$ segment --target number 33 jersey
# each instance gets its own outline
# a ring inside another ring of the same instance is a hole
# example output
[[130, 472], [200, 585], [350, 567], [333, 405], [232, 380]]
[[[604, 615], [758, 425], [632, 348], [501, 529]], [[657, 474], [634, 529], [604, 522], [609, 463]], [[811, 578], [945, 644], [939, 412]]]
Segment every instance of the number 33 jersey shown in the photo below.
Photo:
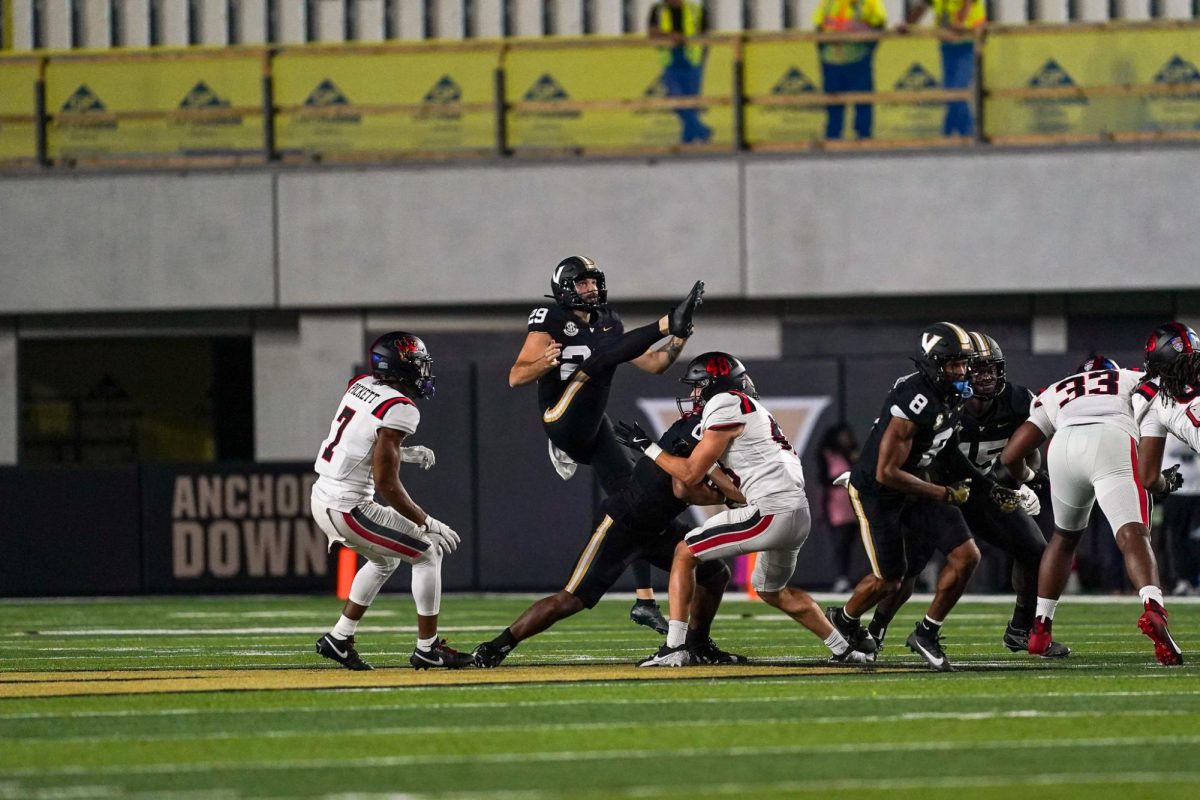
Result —
[[725, 392], [713, 396], [704, 405], [701, 421], [703, 431], [728, 429], [745, 424], [744, 432], [732, 442], [720, 459], [721, 465], [736, 476], [735, 480], [748, 502], [764, 513], [783, 512], [807, 505], [800, 459], [774, 419], [759, 401], [741, 392]]
[[1141, 405], [1135, 414], [1132, 397], [1144, 378], [1143, 372], [1125, 369], [1091, 371], [1070, 376], [1043, 390], [1033, 402], [1029, 419], [1047, 437], [1052, 436], [1055, 431], [1067, 427], [1100, 423], [1118, 427], [1136, 441], [1140, 438], [1139, 425], [1146, 408]]
[[374, 482], [372, 477], [373, 453], [380, 428], [391, 428], [410, 434], [416, 431], [421, 417], [415, 403], [399, 391], [376, 380], [369, 375], [363, 375], [351, 382], [339, 405], [339, 410], [331, 424], [329, 434], [321, 445], [314, 466], [319, 476], [313, 488], [313, 496], [335, 510], [349, 511], [374, 497]]

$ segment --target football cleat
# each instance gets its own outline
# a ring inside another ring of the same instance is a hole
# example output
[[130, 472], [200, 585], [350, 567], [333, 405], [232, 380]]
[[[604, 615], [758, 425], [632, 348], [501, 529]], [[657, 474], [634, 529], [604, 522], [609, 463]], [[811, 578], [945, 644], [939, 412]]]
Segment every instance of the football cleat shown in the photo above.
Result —
[[919, 625], [909, 636], [906, 641], [907, 646], [923, 658], [933, 670], [944, 672], [954, 671], [952, 666], [941, 647], [940, 640], [940, 630], [932, 635], [925, 633]]
[[[1027, 652], [1032, 655], [1041, 655], [1048, 650], [1052, 641], [1052, 620], [1046, 618], [1038, 617], [1035, 621], [1032, 631], [1027, 634]], [[1006, 632], [1005, 643], [1007, 644], [1008, 637]]]
[[[1029, 647], [1030, 631], [1014, 627], [1011, 622], [1007, 627], [1002, 639], [1003, 645], [1013, 652], [1032, 652]], [[1049, 659], [1062, 658], [1069, 656], [1072, 651], [1069, 647], [1053, 640], [1047, 634], [1048, 644], [1035, 654], [1041, 657]]]
[[731, 653], [720, 649], [711, 638], [707, 638], [702, 641], [689, 643], [688, 647], [691, 649], [695, 662], [705, 665], [747, 664], [749, 660], [743, 655]]
[[670, 311], [668, 315], [668, 332], [673, 336], [681, 338], [689, 338], [693, 332], [693, 324], [692, 319], [697, 307], [702, 304], [705, 285], [703, 281], [697, 281], [693, 286], [687, 297]]
[[857, 620], [852, 620], [852, 625], [842, 625], [840, 609], [836, 607], [828, 607], [825, 613], [826, 617], [834, 627], [846, 640], [852, 649], [865, 653], [874, 653], [877, 649], [877, 644], [874, 639], [869, 633]]
[[1139, 629], [1154, 642], [1155, 654], [1159, 663], [1169, 666], [1183, 664], [1183, 654], [1181, 649], [1175, 642], [1168, 629], [1168, 613], [1159, 603], [1153, 600], [1146, 600], [1145, 609], [1138, 622]]
[[429, 650], [415, 649], [409, 659], [411, 665], [418, 670], [434, 668], [458, 669], [475, 665], [475, 660], [472, 654], [462, 653], [447, 646], [445, 638], [437, 640]]
[[481, 668], [493, 668], [499, 666], [503, 661], [511, 650], [505, 651], [490, 642], [486, 642], [477, 646], [471, 655], [472, 655], [474, 666]]
[[686, 644], [672, 647], [663, 644], [656, 653], [638, 662], [637, 667], [680, 667], [691, 666], [696, 662]]
[[374, 670], [371, 666], [362, 660], [355, 648], [355, 638], [351, 636], [344, 640], [340, 640], [327, 633], [316, 642], [316, 652], [320, 655], [335, 661], [351, 671], [367, 671]]
[[646, 603], [635, 602], [630, 611], [630, 620], [636, 624], [651, 628], [661, 635], [666, 635], [668, 631], [668, 622], [663, 615], [660, 607], [656, 602]]
[[849, 648], [842, 653], [831, 655], [828, 660], [830, 664], [851, 666], [858, 665], [868, 665], [874, 663], [876, 656], [875, 652], [869, 653], [865, 653]]

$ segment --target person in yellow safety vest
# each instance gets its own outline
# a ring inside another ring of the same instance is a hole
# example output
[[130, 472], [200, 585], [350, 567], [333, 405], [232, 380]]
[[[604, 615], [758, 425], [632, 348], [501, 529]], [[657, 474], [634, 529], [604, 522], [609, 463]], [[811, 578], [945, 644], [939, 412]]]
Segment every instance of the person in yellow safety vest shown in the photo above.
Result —
[[[700, 95], [707, 47], [692, 42], [694, 37], [701, 36], [708, 31], [708, 19], [703, 7], [698, 3], [685, 0], [664, 0], [654, 4], [650, 10], [647, 27], [651, 39], [671, 44], [660, 48], [660, 57], [663, 67], [661, 81], [668, 97]], [[711, 139], [712, 129], [701, 121], [699, 108], [681, 108], [675, 110], [682, 123], [681, 138], [682, 143], [705, 143]]]
[[[938, 27], [954, 37], [943, 39], [940, 46], [943, 72], [943, 87], [947, 89], [965, 89], [973, 84], [975, 76], [975, 32], [987, 23], [986, 0], [919, 0], [908, 10], [905, 23], [897, 28], [903, 33], [908, 25], [915, 24], [932, 5]], [[947, 104], [946, 116], [943, 125], [943, 135], [973, 136], [974, 124], [969, 104], [964, 101], [952, 101]]]
[[[823, 88], [825, 93], [856, 92], [873, 92], [873, 57], [877, 41], [854, 40], [842, 42], [833, 41], [818, 43], [818, 51], [822, 68]], [[818, 31], [825, 33], [837, 32], [858, 33], [881, 30], [886, 26], [886, 10], [881, 0], [822, 0], [815, 10], [813, 21]], [[826, 105], [827, 115], [825, 138], [830, 141], [842, 138], [845, 110], [844, 104]], [[868, 103], [856, 103], [855, 107], [854, 128], [859, 140], [872, 137], [873, 107]]]

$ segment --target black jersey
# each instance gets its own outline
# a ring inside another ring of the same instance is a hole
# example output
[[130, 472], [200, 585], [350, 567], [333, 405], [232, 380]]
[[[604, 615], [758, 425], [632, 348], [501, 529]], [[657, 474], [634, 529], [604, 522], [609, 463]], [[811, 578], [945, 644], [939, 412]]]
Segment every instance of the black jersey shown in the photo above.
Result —
[[[664, 529], [689, 503], [674, 496], [671, 476], [648, 457], [642, 456], [635, 464], [632, 480], [620, 491], [603, 500], [601, 511], [626, 527], [652, 535]], [[699, 415], [678, 419], [660, 438], [658, 444], [665, 452], [683, 457], [690, 455], [702, 432]]]
[[973, 417], [969, 412], [969, 403], [964, 408], [958, 438], [960, 450], [976, 465], [986, 466], [999, 455], [1008, 441], [1020, 425], [1028, 419], [1033, 395], [1026, 387], [1006, 383], [1000, 394], [993, 399], [987, 409], [978, 417]]
[[[618, 314], [605, 306], [590, 313], [590, 323], [582, 321], [575, 313], [554, 305], [535, 308], [528, 318], [528, 330], [546, 333], [562, 345], [560, 365], [538, 378], [538, 396], [540, 408], [544, 412], [558, 402], [571, 378], [583, 363], [594, 355], [614, 346], [624, 333], [624, 326]], [[589, 373], [588, 380], [580, 390], [581, 396], [577, 402], [595, 406], [600, 414], [606, 405], [615, 364], [608, 367]]]
[[880, 413], [851, 472], [851, 482], [857, 490], [873, 492], [883, 495], [899, 495], [903, 494], [880, 485], [875, 479], [882, 437], [892, 418], [897, 417], [912, 421], [918, 426], [909, 456], [901, 467], [905, 471], [916, 474], [923, 474], [947, 443], [956, 430], [961, 414], [960, 407], [948, 403], [943, 392], [921, 373], [913, 373], [897, 380], [884, 402]]

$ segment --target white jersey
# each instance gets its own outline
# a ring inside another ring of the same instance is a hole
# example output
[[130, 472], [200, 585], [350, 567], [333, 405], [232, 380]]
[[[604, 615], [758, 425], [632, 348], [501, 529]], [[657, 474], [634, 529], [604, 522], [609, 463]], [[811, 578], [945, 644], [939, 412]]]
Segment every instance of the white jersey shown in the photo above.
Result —
[[1144, 414], [1144, 406], [1135, 411], [1132, 397], [1144, 377], [1142, 372], [1128, 369], [1087, 371], [1068, 377], [1042, 391], [1032, 404], [1029, 418], [1048, 438], [1057, 430], [1078, 425], [1105, 424], [1119, 428], [1135, 440], [1139, 439], [1140, 414]]
[[319, 477], [311, 490], [314, 497], [329, 507], [348, 512], [374, 497], [374, 484], [372, 476], [373, 453], [379, 428], [391, 428], [410, 434], [416, 430], [421, 417], [415, 403], [399, 391], [376, 380], [369, 375], [363, 375], [351, 382], [339, 405], [339, 409], [331, 424], [329, 435], [322, 444], [314, 464]]
[[783, 512], [807, 505], [802, 468], [799, 457], [773, 418], [757, 400], [739, 392], [725, 392], [713, 396], [704, 405], [701, 422], [702, 431], [727, 429], [744, 423], [745, 431], [732, 441], [720, 460], [721, 465], [734, 474], [747, 501], [766, 513]]
[[1185, 397], [1170, 403], [1154, 382], [1147, 382], [1135, 396], [1135, 403], [1145, 402], [1149, 407], [1141, 423], [1141, 432], [1143, 436], [1166, 438], [1168, 431], [1194, 451], [1200, 454], [1200, 389]]

